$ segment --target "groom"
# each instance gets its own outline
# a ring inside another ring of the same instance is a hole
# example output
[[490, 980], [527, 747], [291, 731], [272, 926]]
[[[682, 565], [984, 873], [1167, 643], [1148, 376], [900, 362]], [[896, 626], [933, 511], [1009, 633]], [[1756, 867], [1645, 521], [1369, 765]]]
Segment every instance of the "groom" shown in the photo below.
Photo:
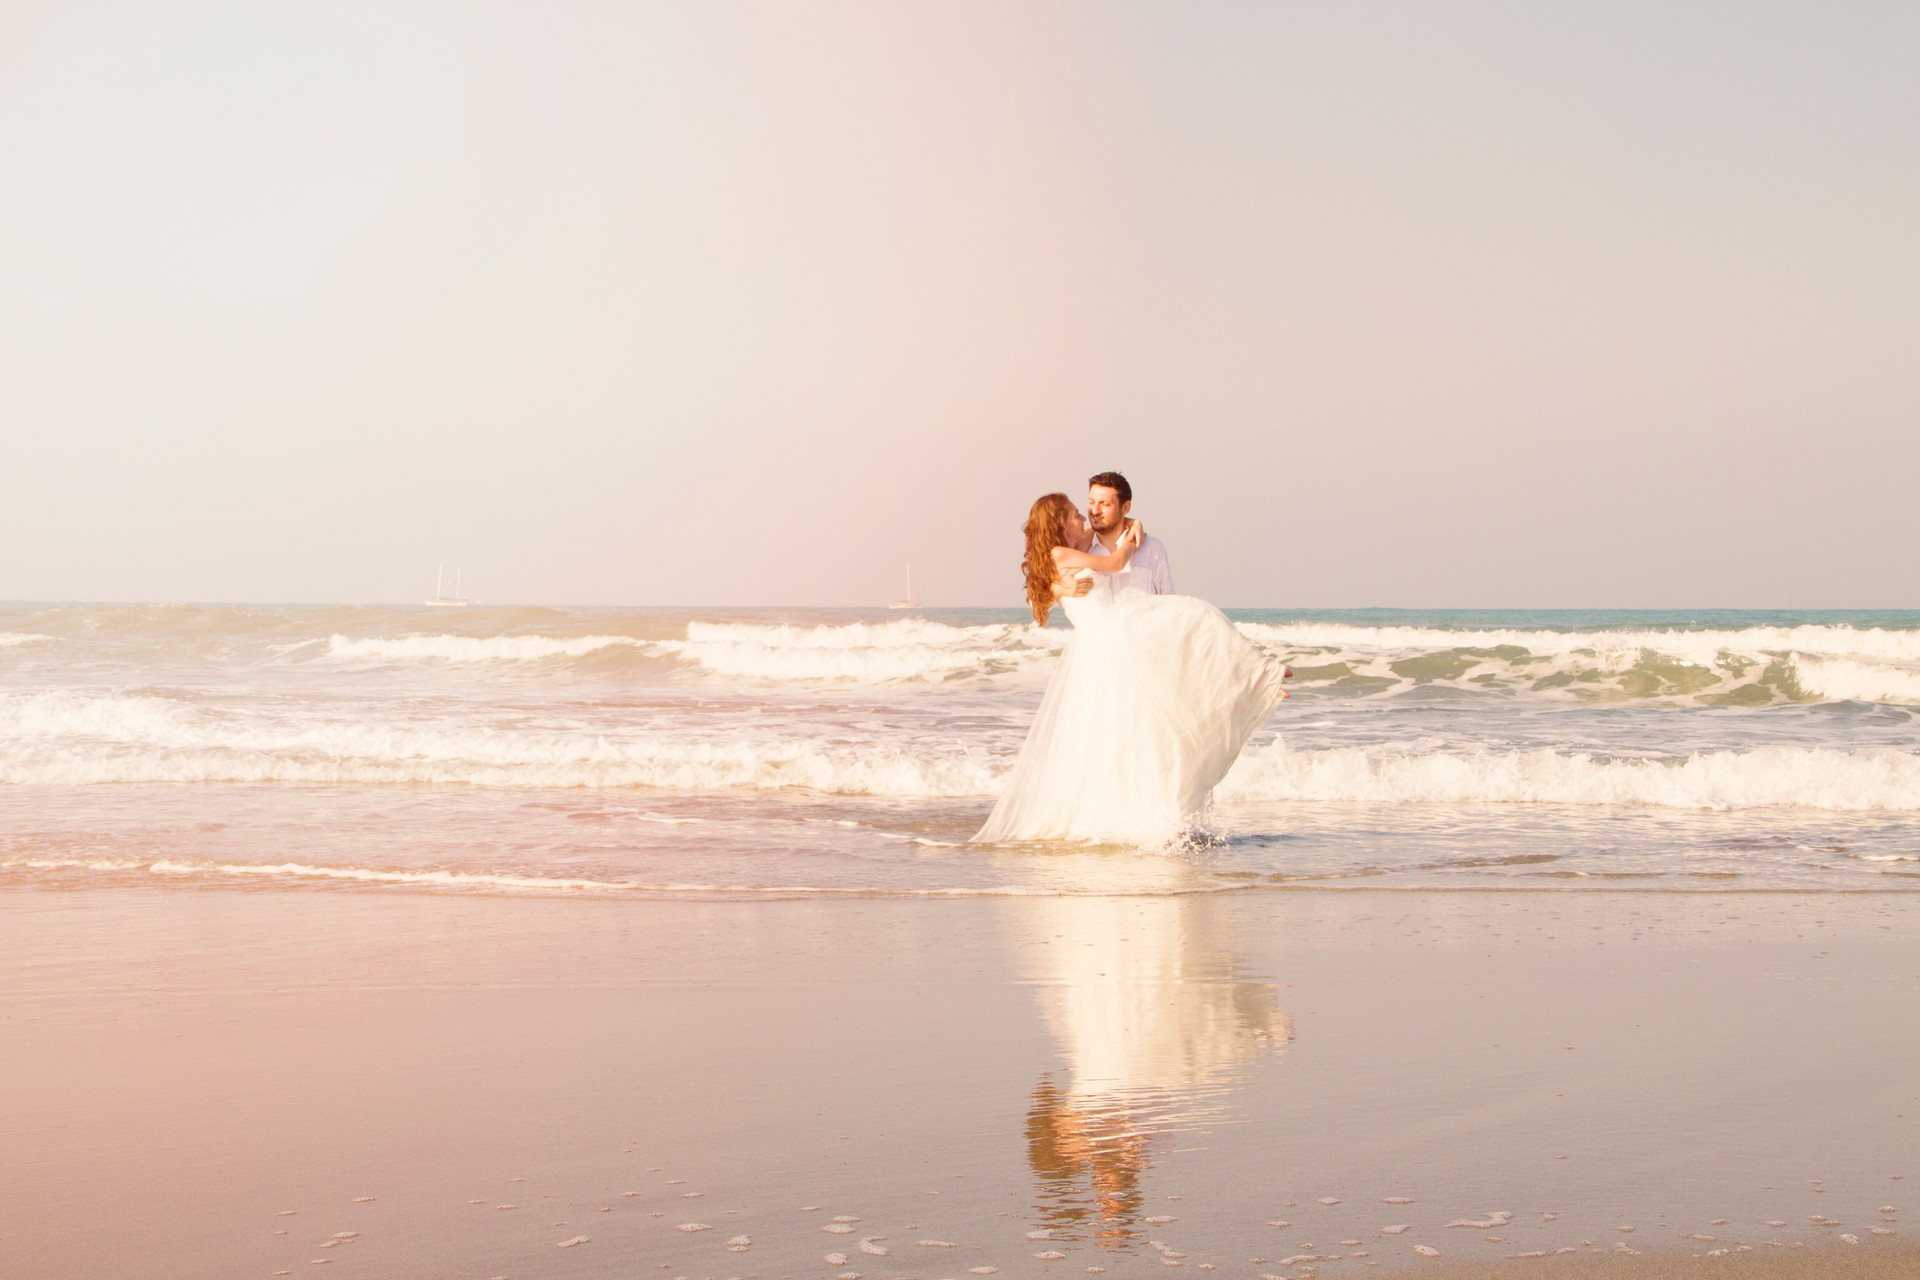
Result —
[[[1109, 555], [1126, 526], [1132, 495], [1131, 488], [1124, 475], [1108, 470], [1090, 477], [1087, 517], [1095, 537], [1091, 550], [1094, 555]], [[1126, 567], [1110, 579], [1115, 590], [1133, 589], [1161, 595], [1175, 594], [1166, 549], [1158, 538], [1149, 533]]]

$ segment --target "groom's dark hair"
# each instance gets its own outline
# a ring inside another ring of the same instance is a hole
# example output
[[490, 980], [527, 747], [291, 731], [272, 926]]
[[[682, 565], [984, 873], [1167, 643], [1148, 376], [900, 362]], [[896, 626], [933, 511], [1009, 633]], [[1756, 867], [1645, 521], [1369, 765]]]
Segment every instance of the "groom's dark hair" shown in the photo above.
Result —
[[1131, 488], [1125, 477], [1117, 472], [1107, 471], [1091, 476], [1088, 487], [1099, 486], [1111, 488], [1117, 493], [1122, 503], [1129, 503], [1132, 497]]

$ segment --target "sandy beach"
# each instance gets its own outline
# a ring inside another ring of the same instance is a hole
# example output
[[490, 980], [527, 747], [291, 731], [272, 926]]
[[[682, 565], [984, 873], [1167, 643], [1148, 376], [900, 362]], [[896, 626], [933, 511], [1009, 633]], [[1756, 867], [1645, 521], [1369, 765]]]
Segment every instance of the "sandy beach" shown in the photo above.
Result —
[[1920, 1280], [1920, 501], [1919, 6], [792, 0], [762, 4], [24, 0], [0, 9], [0, 1206], [0, 1280], [1126, 1280], [1176, 1270], [1238, 1280]]
[[1920, 1107], [1920, 924], [1901, 895], [1291, 892], [1199, 897], [659, 902], [358, 892], [131, 890], [0, 895], [4, 932], [0, 1272], [10, 1277], [356, 1274], [371, 1276], [901, 1276], [1137, 1274], [1176, 1265], [1232, 1275], [1920, 1275], [1906, 1227]]

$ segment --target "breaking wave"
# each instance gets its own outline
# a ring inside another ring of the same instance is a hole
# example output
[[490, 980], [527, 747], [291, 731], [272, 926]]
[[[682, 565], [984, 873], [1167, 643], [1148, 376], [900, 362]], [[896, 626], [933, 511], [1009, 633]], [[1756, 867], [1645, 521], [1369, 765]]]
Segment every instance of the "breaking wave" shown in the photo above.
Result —
[[421, 634], [382, 638], [354, 638], [336, 634], [327, 641], [328, 657], [347, 659], [408, 660], [430, 659], [461, 663], [538, 661], [560, 657], [575, 658], [617, 646], [637, 646], [645, 643], [628, 637], [597, 635], [574, 637], [552, 637], [533, 635], [510, 635], [475, 637], [441, 634]]
[[[580, 658], [625, 650], [641, 658], [666, 659], [708, 676], [770, 682], [894, 683], [1012, 675], [1029, 671], [1063, 647], [1067, 634], [1005, 624], [955, 625], [910, 618], [892, 622], [810, 626], [688, 621], [684, 638], [642, 638], [600, 634], [583, 636], [414, 634], [391, 637], [352, 637], [335, 633], [325, 641], [325, 657], [351, 661], [482, 663], [523, 663]], [[277, 653], [293, 653], [321, 642], [308, 640], [273, 647]]]
[[1517, 648], [1538, 656], [1577, 653], [1620, 655], [1653, 652], [1705, 666], [1723, 654], [1756, 656], [1801, 653], [1920, 664], [1920, 631], [1816, 624], [1781, 627], [1691, 630], [1674, 628], [1585, 630], [1509, 629], [1455, 629], [1409, 626], [1381, 626], [1312, 622], [1243, 623], [1241, 628], [1258, 641], [1282, 647], [1328, 651], [1413, 653], [1439, 650]]
[[919, 619], [886, 622], [812, 626], [689, 622], [685, 641], [657, 641], [654, 646], [709, 674], [772, 681], [930, 682], [967, 677], [1005, 676], [1031, 671], [1065, 645], [1066, 634], [1007, 624], [959, 626]]
[[[1920, 630], [1827, 624], [1721, 629], [1459, 629], [1318, 622], [1242, 621], [1241, 632], [1295, 666], [1296, 690], [1343, 698], [1386, 699], [1429, 692], [1593, 702], [1662, 701], [1693, 704], [1762, 706], [1825, 700], [1920, 705]], [[1072, 632], [1007, 622], [946, 622], [920, 618], [818, 625], [688, 620], [681, 635], [644, 634], [657, 623], [630, 617], [638, 633], [354, 636], [338, 633], [269, 646], [278, 655], [317, 650], [328, 659], [353, 662], [519, 665], [587, 660], [600, 664], [675, 667], [699, 679], [756, 684], [910, 685], [970, 681], [1031, 683], [1044, 677]], [[3, 632], [0, 647], [48, 637]]]
[[[1818, 625], [1712, 630], [1478, 630], [1315, 623], [1240, 622], [1242, 633], [1295, 665], [1298, 688], [1337, 696], [1385, 698], [1423, 689], [1594, 701], [1664, 700], [1705, 704], [1761, 705], [1837, 699], [1920, 704], [1920, 631]], [[1072, 633], [1004, 623], [965, 625], [915, 620], [809, 626], [691, 621], [684, 638], [642, 642], [706, 676], [767, 682], [894, 683], [1043, 676]]]
[[[789, 789], [890, 798], [965, 798], [994, 796], [1012, 764], [1011, 754], [987, 755], [952, 739], [860, 740], [840, 736], [765, 733], [728, 739], [682, 732], [505, 727], [448, 721], [374, 723], [361, 719], [279, 721], [259, 714], [238, 715], [164, 697], [55, 691], [0, 699], [0, 784], [190, 783], [435, 784], [495, 788], [648, 788], [674, 792]], [[1278, 741], [1243, 755], [1218, 791], [1223, 801], [1540, 804], [1718, 809], [1793, 807], [1829, 810], [1920, 810], [1920, 755], [1899, 750], [1778, 745], [1668, 757], [1548, 750], [1435, 751], [1346, 748], [1291, 750]]]
[[1796, 652], [1792, 659], [1800, 686], [1810, 694], [1828, 700], [1920, 704], [1920, 670], [1840, 658], [1822, 658]]
[[1288, 657], [1296, 667], [1300, 687], [1353, 696], [1386, 697], [1428, 686], [1488, 694], [1535, 694], [1595, 701], [1658, 699], [1713, 704], [1759, 705], [1826, 700], [1920, 703], [1920, 631], [1821, 625], [1713, 630], [1454, 630], [1424, 627], [1374, 627], [1328, 623], [1245, 623], [1239, 626], [1253, 641]]
[[855, 795], [914, 797], [981, 794], [994, 788], [998, 771], [958, 746], [946, 746], [918, 755], [903, 749], [785, 736], [731, 741], [627, 731], [505, 729], [457, 722], [373, 723], [360, 719], [282, 722], [258, 716], [232, 716], [162, 697], [59, 691], [0, 699], [0, 784], [201, 783], [269, 783], [452, 784], [482, 787], [581, 788], [643, 787], [675, 791], [796, 788]]

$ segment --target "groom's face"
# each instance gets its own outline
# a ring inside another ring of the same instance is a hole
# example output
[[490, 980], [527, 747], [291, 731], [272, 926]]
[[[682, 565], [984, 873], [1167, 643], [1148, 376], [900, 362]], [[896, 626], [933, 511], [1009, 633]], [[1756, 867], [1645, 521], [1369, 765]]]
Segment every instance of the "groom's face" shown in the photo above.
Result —
[[1095, 532], [1105, 540], [1107, 535], [1116, 532], [1130, 509], [1130, 502], [1121, 502], [1118, 492], [1112, 488], [1102, 485], [1090, 486], [1088, 505], [1088, 518]]

